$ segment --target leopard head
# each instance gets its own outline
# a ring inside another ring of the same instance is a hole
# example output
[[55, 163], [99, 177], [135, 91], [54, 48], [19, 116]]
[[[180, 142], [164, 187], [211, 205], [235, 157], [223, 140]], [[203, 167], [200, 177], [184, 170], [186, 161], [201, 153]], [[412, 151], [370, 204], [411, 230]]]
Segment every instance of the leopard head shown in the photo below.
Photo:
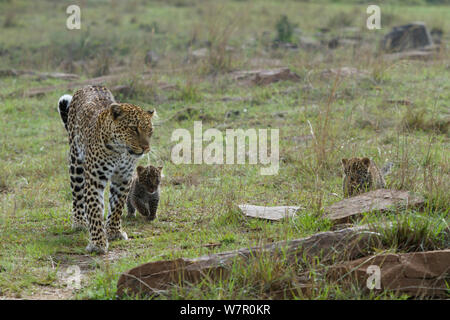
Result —
[[366, 189], [370, 186], [372, 179], [371, 174], [369, 168], [371, 162], [369, 158], [365, 157], [363, 158], [358, 158], [342, 159], [343, 170], [346, 177], [346, 183], [348, 183], [348, 190], [350, 194], [358, 193]]
[[161, 181], [161, 175], [162, 167], [155, 167], [151, 165], [150, 165], [146, 167], [140, 166], [137, 167], [137, 179], [138, 183], [144, 187], [149, 193], [154, 193], [157, 189]]
[[138, 157], [150, 151], [150, 141], [153, 131], [152, 118], [154, 114], [155, 110], [145, 111], [139, 107], [131, 104], [121, 103], [123, 104], [114, 103], [109, 106], [109, 116], [111, 120], [111, 131], [108, 138], [109, 142], [106, 146], [110, 149], [119, 149], [119, 151], [127, 151], [130, 155]]

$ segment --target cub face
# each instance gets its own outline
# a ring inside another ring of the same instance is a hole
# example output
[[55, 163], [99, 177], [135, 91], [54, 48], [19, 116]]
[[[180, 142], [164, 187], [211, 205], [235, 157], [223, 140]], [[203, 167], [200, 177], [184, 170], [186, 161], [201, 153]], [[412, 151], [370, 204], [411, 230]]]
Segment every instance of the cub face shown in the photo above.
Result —
[[153, 133], [152, 118], [154, 114], [155, 110], [145, 111], [141, 107], [130, 104], [126, 104], [112, 103], [109, 111], [112, 121], [112, 134], [116, 144], [124, 147], [129, 154], [138, 157], [150, 151], [150, 139]]
[[345, 176], [344, 179], [344, 194], [352, 195], [363, 192], [367, 189], [371, 187], [372, 183], [372, 176], [370, 170], [371, 160], [365, 156], [364, 158], [360, 158], [342, 159], [342, 163]]
[[161, 181], [161, 175], [162, 167], [155, 167], [150, 165], [146, 167], [140, 166], [137, 167], [137, 182], [142, 186], [150, 193], [154, 193], [157, 189]]
[[347, 175], [352, 178], [356, 178], [365, 175], [369, 170], [370, 163], [370, 159], [366, 157], [364, 158], [360, 158], [342, 159], [342, 163], [344, 172]]

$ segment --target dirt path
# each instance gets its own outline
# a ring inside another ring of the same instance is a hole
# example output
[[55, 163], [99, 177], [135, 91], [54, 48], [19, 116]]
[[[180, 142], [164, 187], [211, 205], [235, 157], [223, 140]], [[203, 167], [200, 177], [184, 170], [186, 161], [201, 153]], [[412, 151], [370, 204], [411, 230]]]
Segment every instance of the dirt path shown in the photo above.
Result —
[[74, 299], [78, 290], [82, 289], [88, 285], [88, 280], [91, 274], [95, 273], [95, 271], [102, 263], [112, 263], [127, 255], [127, 251], [118, 249], [110, 250], [107, 254], [100, 256], [93, 256], [86, 254], [75, 254], [59, 253], [51, 257], [52, 267], [55, 268], [58, 266], [58, 270], [56, 279], [50, 286], [41, 285], [37, 285], [29, 290], [32, 293], [24, 293], [20, 295], [0, 295], [0, 300], [67, 300]]

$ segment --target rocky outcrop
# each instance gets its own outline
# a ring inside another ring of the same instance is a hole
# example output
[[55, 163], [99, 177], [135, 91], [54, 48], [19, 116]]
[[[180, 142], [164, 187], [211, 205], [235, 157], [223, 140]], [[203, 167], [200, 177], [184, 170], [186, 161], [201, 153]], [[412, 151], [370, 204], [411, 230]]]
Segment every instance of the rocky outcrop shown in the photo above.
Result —
[[206, 277], [213, 279], [222, 279], [228, 276], [232, 265], [237, 259], [247, 260], [263, 254], [273, 258], [281, 256], [289, 262], [294, 263], [300, 259], [308, 259], [312, 261], [320, 255], [322, 263], [330, 263], [336, 259], [343, 260], [353, 260], [363, 255], [369, 247], [380, 245], [379, 234], [368, 231], [366, 227], [355, 227], [332, 232], [323, 232], [304, 238], [277, 242], [263, 246], [259, 246], [214, 254], [192, 259], [186, 259], [182, 258], [173, 260], [150, 262], [136, 267], [122, 274], [119, 279], [117, 286], [117, 295], [122, 296], [126, 291], [129, 295], [143, 293], [153, 295], [167, 290], [171, 285], [186, 282], [193, 284], [197, 283]]

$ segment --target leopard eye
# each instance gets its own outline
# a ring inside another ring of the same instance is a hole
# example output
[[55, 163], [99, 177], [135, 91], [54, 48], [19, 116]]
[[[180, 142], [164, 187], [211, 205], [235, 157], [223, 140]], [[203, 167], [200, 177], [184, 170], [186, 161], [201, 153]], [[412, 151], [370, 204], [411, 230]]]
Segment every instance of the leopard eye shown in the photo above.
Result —
[[131, 126], [130, 129], [134, 131], [135, 133], [139, 133], [138, 130], [139, 129], [135, 126]]

